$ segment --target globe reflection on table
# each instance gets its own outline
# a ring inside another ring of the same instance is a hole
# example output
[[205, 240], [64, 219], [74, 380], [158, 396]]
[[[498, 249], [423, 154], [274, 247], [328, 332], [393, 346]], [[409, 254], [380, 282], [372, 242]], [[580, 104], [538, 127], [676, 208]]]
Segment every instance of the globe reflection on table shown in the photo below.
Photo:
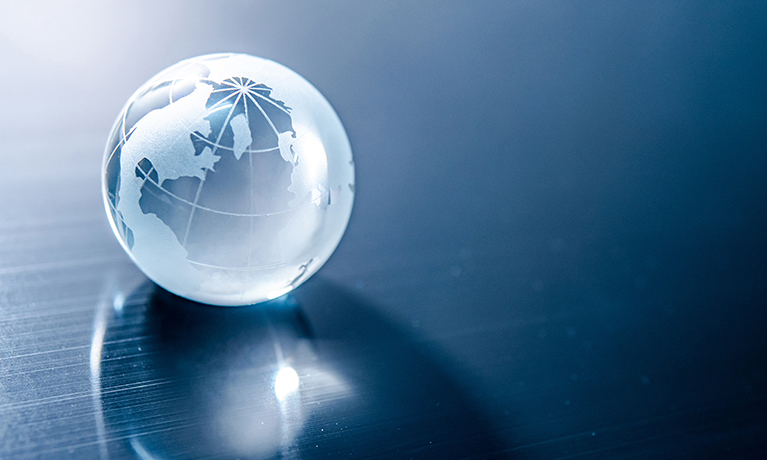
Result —
[[[248, 458], [267, 458], [290, 451], [307, 417], [302, 401], [307, 390], [305, 379], [310, 378], [309, 392], [314, 384], [332, 388], [342, 394], [346, 386], [335, 375], [318, 367], [308, 324], [291, 297], [244, 309], [214, 309], [177, 297], [147, 283], [132, 294], [115, 314], [110, 328], [105, 329], [98, 371], [101, 412], [113, 437], [125, 439], [139, 458], [163, 458], [176, 455], [201, 457]], [[140, 407], [139, 411], [125, 410], [130, 406]]]
[[131, 291], [115, 289], [97, 309], [91, 350], [91, 383], [102, 458], [338, 458], [363, 455], [393, 458], [404, 452], [419, 452], [429, 458], [453, 458], [498, 452], [500, 448], [486, 417], [455, 380], [451, 364], [429, 354], [419, 339], [400, 329], [376, 312], [373, 305], [315, 277], [293, 293], [263, 304], [240, 308], [211, 308], [173, 295], [148, 282]]

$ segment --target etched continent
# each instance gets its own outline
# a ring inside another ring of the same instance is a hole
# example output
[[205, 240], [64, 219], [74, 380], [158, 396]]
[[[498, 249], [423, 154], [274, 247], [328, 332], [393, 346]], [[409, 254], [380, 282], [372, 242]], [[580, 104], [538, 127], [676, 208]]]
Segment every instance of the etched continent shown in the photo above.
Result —
[[[187, 260], [187, 252], [171, 229], [155, 215], [143, 213], [139, 203], [143, 185], [152, 172], [157, 173], [159, 185], [166, 179], [177, 179], [184, 176], [197, 177], [204, 181], [206, 170], [212, 169], [219, 158], [207, 148], [196, 156], [189, 130], [210, 133], [210, 123], [204, 118], [207, 114], [206, 104], [213, 88], [209, 85], [198, 83], [192, 93], [165, 107], [151, 111], [135, 124], [121, 151], [120, 158], [120, 185], [116, 208], [125, 224], [133, 232], [133, 244], [131, 252], [147, 275], [159, 284], [181, 295], [197, 291], [204, 278]], [[137, 166], [145, 158], [151, 162], [153, 170], [139, 176], [135, 173]]]

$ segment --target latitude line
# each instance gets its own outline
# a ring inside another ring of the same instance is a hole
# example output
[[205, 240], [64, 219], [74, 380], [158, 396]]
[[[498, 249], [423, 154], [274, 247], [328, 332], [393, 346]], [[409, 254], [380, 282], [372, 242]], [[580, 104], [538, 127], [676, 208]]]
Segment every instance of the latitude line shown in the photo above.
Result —
[[233, 83], [231, 78], [228, 78], [224, 80], [220, 82], [219, 82], [215, 80], [207, 79], [205, 79], [205, 81], [216, 84], [223, 85], [227, 86], [231, 88], [237, 88], [242, 85], [237, 83]]
[[[145, 114], [136, 121], [127, 133], [124, 131], [127, 124], [127, 117], [129, 108], [132, 107], [136, 100], [131, 100], [129, 105], [123, 110], [122, 117], [122, 122], [120, 128], [122, 135], [120, 140], [107, 159], [105, 164], [109, 163], [119, 147], [127, 141], [127, 137], [136, 129], [136, 125], [147, 115], [155, 110], [160, 110], [158, 109], [152, 109], [149, 113]], [[177, 102], [172, 99], [172, 94], [176, 83], [182, 79], [173, 79], [169, 85], [169, 106]], [[152, 86], [152, 88], [156, 88], [160, 84]], [[182, 122], [181, 124], [185, 126]]]
[[192, 264], [204, 267], [220, 269], [228, 270], [233, 271], [253, 271], [268, 270], [285, 266], [289, 264], [284, 262], [276, 264], [261, 266], [249, 267], [227, 267], [214, 265], [196, 261], [192, 260], [187, 260]]
[[[233, 94], [227, 97], [231, 97], [235, 93], [246, 94], [250, 95], [250, 99], [253, 100], [253, 95], [269, 103], [290, 116], [290, 108], [285, 108], [267, 97], [256, 91], [270, 91], [272, 89], [261, 83], [257, 84], [252, 80], [244, 87], [238, 87], [227, 81], [220, 83], [209, 80], [205, 81], [218, 84], [226, 84], [230, 88], [220, 88], [211, 92], [217, 92], [232, 91]], [[210, 140], [195, 133], [190, 130], [191, 134], [212, 147], [216, 147], [220, 149], [232, 150], [231, 148], [215, 143]], [[248, 148], [246, 152], [263, 153], [278, 150], [279, 146], [266, 149], [252, 149]], [[297, 140], [295, 138], [291, 144]], [[258, 105], [254, 100], [253, 103]], [[184, 125], [186, 124], [180, 121]], [[218, 102], [223, 102], [223, 100]]]
[[[277, 211], [269, 213], [261, 213], [253, 214], [237, 213], [218, 210], [196, 204], [181, 197], [160, 186], [157, 181], [150, 178], [147, 180], [157, 187], [157, 188], [171, 197], [181, 202], [201, 210], [217, 214], [226, 215], [236, 217], [267, 217], [281, 214], [285, 214], [311, 204], [317, 204], [321, 197], [315, 199], [299, 205], [293, 208], [281, 211]], [[146, 175], [146, 173], [142, 168], [138, 167], [141, 172]]]
[[[138, 164], [136, 168], [140, 170], [141, 172], [145, 174], [143, 179], [142, 182], [141, 188], [143, 188], [146, 182], [149, 178], [149, 174], [155, 170], [154, 166], [151, 167], [148, 172], [145, 172]], [[151, 181], [154, 182], [156, 181]]]
[[[108, 159], [105, 164], [108, 164], [112, 159], [118, 149], [122, 144], [123, 148], [128, 141], [127, 137], [137, 129], [138, 123], [143, 117], [133, 125], [128, 133], [122, 137], [119, 143], [118, 143], [110, 154]], [[176, 144], [174, 143], [188, 134], [186, 133], [182, 133], [175, 137], [174, 140], [169, 144]], [[186, 124], [179, 122], [182, 126], [186, 127]], [[203, 115], [195, 121], [195, 122], [204, 117]], [[195, 134], [193, 131], [191, 134]], [[124, 127], [123, 130], [124, 133]]]
[[[191, 134], [203, 142], [210, 146], [214, 146], [220, 149], [232, 151], [233, 149], [232, 147], [228, 147], [223, 145], [214, 143], [199, 134], [192, 132]], [[251, 149], [249, 148], [244, 150], [244, 152], [255, 153], [264, 153], [280, 149], [277, 147], [271, 147], [264, 149]]]

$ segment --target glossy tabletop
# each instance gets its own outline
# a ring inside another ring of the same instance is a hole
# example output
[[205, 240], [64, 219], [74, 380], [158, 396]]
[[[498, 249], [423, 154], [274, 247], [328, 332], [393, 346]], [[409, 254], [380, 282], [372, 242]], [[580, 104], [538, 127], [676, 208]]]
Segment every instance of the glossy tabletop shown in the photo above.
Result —
[[[0, 459], [345, 458], [763, 458], [767, 453], [767, 56], [767, 4], [680, 2], [176, 2], [8, 3], [0, 9]], [[309, 79], [332, 103], [349, 133], [356, 166], [356, 202], [346, 234], [330, 261], [302, 287], [269, 303], [241, 308], [215, 308], [178, 298], [153, 285], [131, 262], [109, 229], [101, 197], [101, 160], [110, 126], [129, 94], [157, 71], [186, 57], [224, 51], [245, 52], [279, 61]]]

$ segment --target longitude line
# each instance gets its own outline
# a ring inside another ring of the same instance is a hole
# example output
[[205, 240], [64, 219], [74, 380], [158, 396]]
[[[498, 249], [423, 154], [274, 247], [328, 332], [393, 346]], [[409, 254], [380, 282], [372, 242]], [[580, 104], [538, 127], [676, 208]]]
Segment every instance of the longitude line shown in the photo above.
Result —
[[260, 94], [254, 90], [254, 91], [249, 92], [249, 94], [251, 93], [273, 105], [287, 114], [290, 115], [290, 111], [286, 109], [275, 102], [264, 96]]
[[[207, 169], [205, 169], [203, 173], [203, 177], [201, 180], [196, 193], [194, 202], [190, 212], [182, 244], [184, 248], [186, 245], [192, 222], [197, 205], [207, 173]], [[239, 94], [222, 125], [216, 141], [216, 145], [220, 143], [223, 134], [236, 106], [240, 99], [241, 94]], [[211, 154], [215, 155], [218, 147], [214, 147]]]
[[279, 133], [280, 134], [270, 118], [269, 117], [264, 110], [255, 100], [249, 93], [245, 93], [257, 107], [262, 114], [265, 118], [273, 130], [275, 134], [279, 137]]
[[[249, 242], [248, 257], [247, 266], [250, 267], [251, 265], [252, 250], [253, 230], [253, 210], [254, 206], [253, 199], [253, 165], [252, 161], [253, 157], [253, 153], [251, 150], [249, 153], [249, 166], [250, 174], [249, 172], [250, 190], [250, 213], [249, 224], [250, 228], [249, 233]], [[247, 101], [243, 101], [244, 105], [245, 117], [249, 124], [249, 118], [247, 106]], [[251, 142], [252, 140], [252, 132], [251, 134]]]
[[[239, 95], [236, 90], [231, 90], [232, 94], [229, 95], [217, 102], [207, 110], [210, 112], [215, 111], [215, 109], [225, 101], [233, 96], [237, 94], [239, 99]], [[236, 105], [236, 100], [235, 103]]]

